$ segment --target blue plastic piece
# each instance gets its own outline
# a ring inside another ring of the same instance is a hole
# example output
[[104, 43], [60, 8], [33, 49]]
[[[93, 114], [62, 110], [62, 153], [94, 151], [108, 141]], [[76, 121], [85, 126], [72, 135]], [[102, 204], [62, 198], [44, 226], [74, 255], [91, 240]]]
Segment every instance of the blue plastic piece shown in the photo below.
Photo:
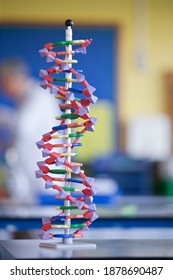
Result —
[[74, 93], [77, 93], [82, 94], [82, 90], [74, 88], [69, 88], [68, 90]]
[[56, 131], [61, 130], [67, 129], [67, 125], [58, 125], [60, 126], [56, 126], [52, 127], [52, 130], [58, 130]]
[[[73, 113], [77, 110], [73, 108], [71, 110], [72, 114]], [[59, 109], [63, 112], [67, 111], [65, 110], [67, 109], [61, 109], [63, 108]]]
[[69, 182], [71, 182], [83, 184], [81, 183], [84, 181], [77, 179], [70, 178], [66, 180]]
[[53, 237], [58, 238], [74, 238], [73, 234], [54, 234]]
[[72, 143], [72, 145], [73, 147], [78, 146], [82, 146], [82, 143]]

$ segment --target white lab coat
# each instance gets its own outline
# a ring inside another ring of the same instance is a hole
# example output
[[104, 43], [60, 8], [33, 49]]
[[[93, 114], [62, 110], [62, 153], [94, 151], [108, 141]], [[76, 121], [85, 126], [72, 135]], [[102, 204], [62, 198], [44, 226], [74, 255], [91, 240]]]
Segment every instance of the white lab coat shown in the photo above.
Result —
[[26, 94], [26, 98], [22, 104], [17, 111], [13, 112], [11, 116], [13, 120], [14, 124], [14, 128], [16, 131], [16, 138], [14, 148], [8, 151], [7, 154], [8, 161], [10, 162], [12, 175], [9, 181], [10, 188], [12, 196], [18, 199], [22, 203], [31, 203], [36, 202], [40, 192], [44, 192], [44, 181], [41, 179], [35, 179], [35, 170], [39, 170], [36, 162], [43, 160], [41, 150], [38, 149], [35, 143], [41, 139], [42, 135], [50, 131], [54, 125], [57, 125], [55, 118], [60, 113], [58, 105], [59, 101], [53, 97], [55, 96], [49, 93], [49, 90], [45, 90], [40, 87], [36, 80], [29, 80]]

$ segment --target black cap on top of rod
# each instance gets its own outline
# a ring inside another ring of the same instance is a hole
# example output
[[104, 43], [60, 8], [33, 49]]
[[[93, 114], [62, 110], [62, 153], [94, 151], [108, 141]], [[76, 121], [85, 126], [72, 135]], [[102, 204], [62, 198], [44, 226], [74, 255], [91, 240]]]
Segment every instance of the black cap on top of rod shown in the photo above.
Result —
[[68, 18], [65, 22], [65, 24], [67, 27], [70, 26], [72, 27], [74, 24], [73, 20], [69, 19]]

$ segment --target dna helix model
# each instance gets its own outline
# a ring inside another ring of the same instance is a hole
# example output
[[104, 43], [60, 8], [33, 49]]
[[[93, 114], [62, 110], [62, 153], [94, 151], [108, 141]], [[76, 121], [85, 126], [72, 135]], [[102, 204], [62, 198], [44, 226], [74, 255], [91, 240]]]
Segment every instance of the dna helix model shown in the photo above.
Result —
[[[45, 70], [40, 70], [40, 75], [43, 79], [40, 86], [46, 89], [50, 89], [50, 93], [55, 95], [55, 98], [60, 100], [59, 107], [62, 115], [55, 117], [60, 122], [59, 125], [52, 127], [51, 131], [43, 135], [42, 139], [36, 143], [38, 148], [42, 150], [42, 155], [46, 160], [37, 163], [39, 170], [36, 171], [36, 178], [42, 178], [45, 182], [45, 189], [53, 188], [56, 192], [56, 199], [63, 200], [63, 206], [57, 206], [58, 214], [54, 216], [42, 218], [42, 228], [37, 237], [46, 240], [56, 238], [62, 238], [62, 243], [73, 243], [73, 239], [86, 236], [82, 233], [87, 230], [94, 220], [98, 218], [96, 211], [96, 206], [93, 202], [93, 196], [97, 191], [93, 183], [95, 178], [87, 177], [81, 168], [83, 164], [71, 159], [79, 154], [73, 150], [83, 144], [79, 142], [84, 135], [86, 131], [94, 132], [94, 127], [98, 119], [90, 116], [89, 109], [89, 105], [96, 103], [98, 98], [92, 93], [96, 90], [87, 81], [81, 70], [77, 71], [71, 66], [79, 61], [73, 59], [74, 54], [86, 54], [86, 48], [91, 44], [92, 40], [72, 40], [72, 30], [73, 20], [66, 20], [65, 41], [45, 44], [43, 49], [39, 51], [40, 55], [46, 58], [46, 62], [50, 63], [53, 62], [54, 66]], [[54, 51], [53, 48], [65, 46], [65, 51]], [[79, 83], [81, 88], [73, 87], [71, 83]], [[65, 82], [65, 85], [57, 85], [56, 83]], [[56, 77], [59, 75], [65, 74], [64, 78]], [[80, 223], [74, 223], [73, 220], [81, 221]], [[59, 58], [56, 56], [65, 56], [64, 59]], [[73, 45], [77, 48], [72, 49]], [[51, 234], [51, 229], [54, 229]]]

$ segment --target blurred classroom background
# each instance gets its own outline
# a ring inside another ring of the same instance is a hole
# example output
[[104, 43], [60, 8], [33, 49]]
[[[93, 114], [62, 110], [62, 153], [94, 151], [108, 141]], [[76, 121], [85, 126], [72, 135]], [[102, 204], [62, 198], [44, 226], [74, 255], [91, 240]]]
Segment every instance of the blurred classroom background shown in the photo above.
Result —
[[39, 87], [39, 69], [48, 67], [38, 53], [45, 43], [64, 40], [64, 21], [70, 17], [75, 23], [73, 31], [74, 39], [93, 38], [93, 43], [88, 47], [86, 56], [78, 55], [78, 67], [83, 69], [88, 81], [97, 89], [96, 94], [100, 99], [91, 110], [92, 115], [99, 118], [95, 134], [89, 133], [82, 140], [83, 146], [79, 151], [79, 160], [83, 161], [87, 175], [95, 177], [95, 183], [99, 190], [95, 198], [98, 208], [100, 219], [93, 224], [89, 237], [97, 238], [102, 226], [102, 238], [109, 238], [110, 233], [113, 238], [169, 238], [173, 237], [173, 111], [173, 39], [172, 35], [173, 19], [173, 0], [159, 0], [155, 1], [143, 0], [106, 0], [95, 1], [87, 0], [83, 2], [76, 0], [71, 3], [55, 0], [46, 1], [0, 0], [0, 198], [0, 238], [26, 238], [32, 228], [34, 233], [41, 225], [40, 221], [43, 214], [52, 213], [55, 203], [51, 193], [44, 191], [41, 180], [35, 180], [36, 161], [41, 160], [41, 154], [34, 143], [40, 139], [42, 134], [49, 130], [56, 122], [54, 118], [58, 113], [57, 105], [52, 97]]

